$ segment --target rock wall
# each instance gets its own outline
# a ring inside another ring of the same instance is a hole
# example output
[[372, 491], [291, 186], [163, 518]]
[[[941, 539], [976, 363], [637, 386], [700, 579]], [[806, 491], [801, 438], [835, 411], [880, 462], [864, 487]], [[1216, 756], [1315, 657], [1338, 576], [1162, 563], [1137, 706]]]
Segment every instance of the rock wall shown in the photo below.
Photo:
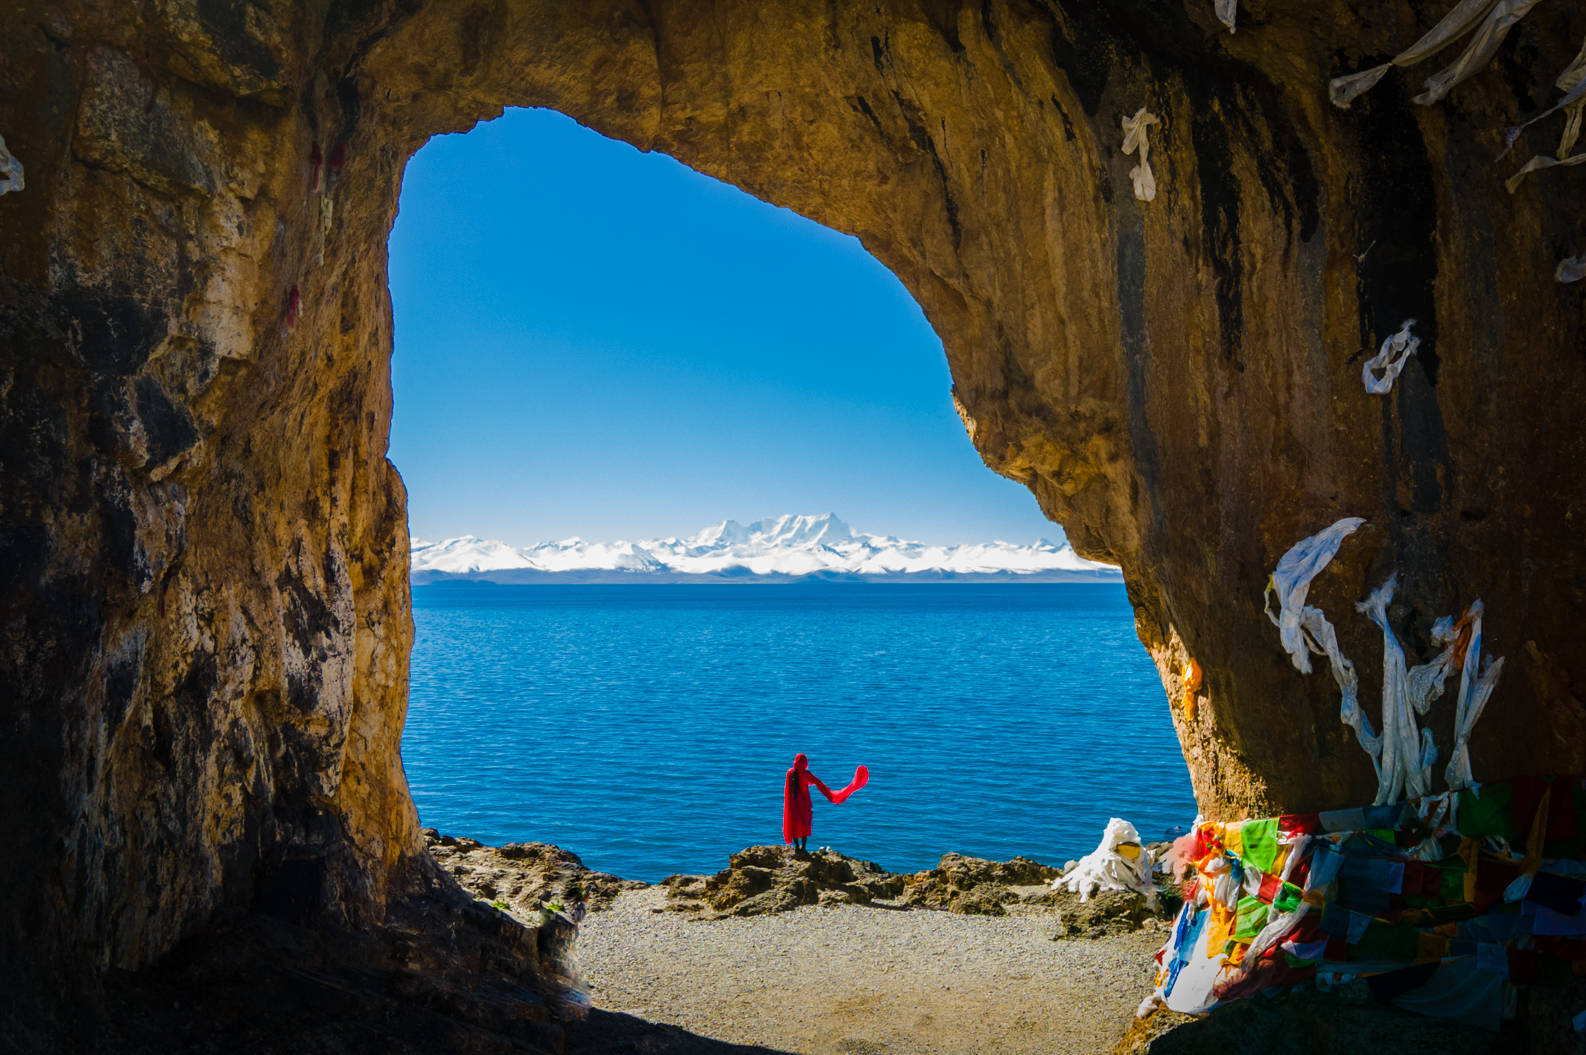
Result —
[[[410, 638], [404, 490], [388, 461], [390, 319], [384, 254], [405, 160], [433, 133], [463, 130], [511, 105], [548, 106], [856, 236], [913, 291], [944, 342], [968, 433], [993, 469], [1025, 483], [1083, 554], [1123, 565], [1141, 632], [1174, 699], [1191, 656], [1205, 673], [1193, 718], [1174, 708], [1201, 807], [1210, 815], [1359, 804], [1373, 795], [1372, 768], [1339, 721], [1331, 680], [1290, 669], [1260, 608], [1265, 577], [1289, 545], [1344, 515], [1369, 518], [1313, 592], [1360, 668], [1373, 715], [1382, 637], [1351, 605], [1397, 567], [1396, 629], [1421, 658], [1432, 619], [1484, 598], [1490, 648], [1510, 664], [1472, 746], [1478, 777], [1584, 768], [1582, 503], [1583, 287], [1553, 281], [1557, 260], [1586, 248], [1579, 168], [1540, 173], [1510, 197], [1503, 177], [1556, 142], [1557, 119], [1525, 134], [1517, 157], [1495, 163], [1507, 126], [1544, 108], [1586, 29], [1576, 4], [1539, 4], [1477, 76], [1433, 108], [1410, 103], [1423, 70], [1396, 71], [1347, 112], [1328, 105], [1326, 81], [1406, 47], [1448, 7], [1428, 0], [1245, 0], [1230, 36], [1205, 0], [778, 0], [454, 0], [448, 3], [23, 0], [0, 17], [0, 134], [26, 169], [26, 189], [0, 196], [0, 773], [13, 851], [0, 857], [0, 932], [38, 953], [0, 966], [0, 984], [145, 964], [220, 914], [285, 906], [355, 925], [377, 918], [422, 847], [398, 756]], [[1386, 398], [1362, 390], [1360, 363], [1410, 316], [1424, 345]], [[1148, 132], [1156, 200], [1135, 198], [1120, 120], [1145, 106], [1161, 118]], [[1446, 755], [1450, 718], [1434, 725]]]

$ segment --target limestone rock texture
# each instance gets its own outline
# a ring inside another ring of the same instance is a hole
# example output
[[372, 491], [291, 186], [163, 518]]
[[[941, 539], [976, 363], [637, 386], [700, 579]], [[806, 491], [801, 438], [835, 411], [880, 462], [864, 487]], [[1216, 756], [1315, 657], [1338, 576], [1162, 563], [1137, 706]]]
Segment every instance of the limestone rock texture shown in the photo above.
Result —
[[[791, 911], [804, 906], [854, 904], [944, 911], [967, 915], [1039, 915], [1054, 919], [1054, 937], [1102, 937], [1168, 924], [1181, 899], [1171, 883], [1158, 888], [1160, 904], [1151, 907], [1144, 895], [1132, 892], [1101, 893], [1083, 903], [1077, 894], [1049, 886], [1064, 870], [1021, 857], [1006, 862], [969, 857], [953, 852], [943, 855], [936, 868], [909, 874], [890, 873], [874, 862], [850, 857], [828, 848], [801, 854], [783, 845], [759, 845], [731, 854], [727, 867], [713, 875], [671, 875], [660, 882], [667, 895], [666, 910], [712, 919], [763, 915]], [[519, 847], [487, 875], [480, 868], [468, 873], [451, 867], [457, 852], [431, 840], [432, 853], [480, 898], [494, 898], [505, 886], [538, 886], [535, 864], [512, 863], [530, 857]], [[466, 845], [477, 861], [489, 861], [472, 841], [451, 840]], [[566, 851], [548, 847], [534, 855], [566, 855]], [[591, 909], [609, 907], [609, 898], [605, 904], [590, 901]], [[520, 898], [511, 900], [515, 912]]]
[[897, 898], [908, 878], [887, 872], [874, 862], [853, 858], [827, 848], [802, 854], [785, 845], [758, 845], [731, 854], [727, 867], [711, 876], [673, 874], [659, 883], [667, 890], [667, 910], [697, 914], [704, 918], [765, 915], [813, 905], [870, 904], [879, 900]]
[[[378, 922], [410, 882], [424, 849], [399, 758], [410, 631], [404, 487], [387, 459], [392, 331], [385, 250], [406, 159], [433, 134], [463, 131], [507, 106], [546, 106], [855, 236], [910, 288], [942, 339], [967, 432], [992, 469], [1024, 483], [1084, 555], [1123, 566], [1142, 638], [1160, 667], [1202, 809], [1209, 817], [1354, 805], [1371, 800], [1373, 770], [1338, 719], [1338, 695], [1326, 673], [1297, 674], [1261, 611], [1262, 584], [1287, 547], [1344, 515], [1369, 519], [1311, 591], [1360, 669], [1367, 712], [1377, 714], [1382, 638], [1351, 606], [1396, 568], [1402, 585], [1390, 615], [1413, 660], [1427, 657], [1430, 621], [1484, 599], [1489, 650], [1509, 663], [1471, 746], [1477, 777], [1586, 769], [1586, 608], [1583, 288], [1554, 281], [1556, 262], [1586, 248], [1581, 168], [1538, 172], [1511, 197], [1502, 182], [1528, 155], [1555, 149], [1558, 118], [1526, 131], [1514, 156], [1495, 162], [1507, 128], [1551, 105], [1554, 81], [1586, 36], [1586, 8], [1539, 3], [1476, 76], [1432, 108], [1410, 103], [1429, 67], [1395, 71], [1347, 111], [1328, 104], [1327, 80], [1394, 55], [1448, 10], [1442, 0], [1244, 0], [1231, 36], [1205, 0], [245, 0], [19, 0], [0, 12], [0, 134], [26, 171], [26, 189], [0, 196], [0, 800], [11, 843], [0, 859], [0, 935], [31, 955], [0, 958], [5, 988], [145, 966], [218, 918], [289, 900], [350, 928]], [[1411, 316], [1423, 344], [1387, 397], [1364, 392], [1360, 364]], [[1135, 198], [1120, 122], [1146, 106], [1155, 200]], [[1193, 716], [1176, 703], [1190, 658], [1205, 672]], [[1452, 721], [1444, 700], [1432, 725], [1446, 758]]]
[[426, 846], [433, 859], [475, 897], [492, 904], [505, 902], [509, 911], [521, 919], [532, 919], [547, 902], [556, 902], [570, 910], [581, 902], [589, 912], [607, 909], [623, 891], [646, 888], [649, 884], [636, 880], [627, 880], [588, 869], [577, 855], [546, 843], [509, 843], [500, 847], [488, 846], [470, 838], [445, 835], [433, 829], [423, 829]]

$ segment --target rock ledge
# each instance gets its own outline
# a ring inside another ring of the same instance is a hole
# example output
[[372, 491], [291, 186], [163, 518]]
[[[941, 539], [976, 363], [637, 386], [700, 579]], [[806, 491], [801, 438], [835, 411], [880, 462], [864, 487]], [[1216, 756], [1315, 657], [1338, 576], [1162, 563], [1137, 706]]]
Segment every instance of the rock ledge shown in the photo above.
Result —
[[[1124, 892], [1103, 893], [1083, 902], [1072, 892], [1051, 889], [1050, 882], [1065, 871], [1021, 856], [1002, 863], [948, 852], [934, 869], [908, 874], [890, 873], [875, 862], [850, 857], [828, 849], [803, 854], [781, 845], [757, 845], [730, 855], [728, 867], [713, 875], [672, 875], [659, 883], [667, 892], [666, 911], [692, 914], [704, 919], [766, 915], [803, 907], [854, 904], [899, 909], [934, 909], [962, 914], [1050, 916], [1056, 925], [1053, 938], [1094, 938], [1163, 926], [1176, 906], [1176, 893], [1159, 887], [1160, 908], [1152, 909], [1142, 895]], [[623, 890], [642, 889], [649, 884], [587, 870], [576, 855], [545, 843], [508, 844], [498, 848], [425, 830], [431, 853], [446, 870], [478, 898], [532, 920], [544, 904], [555, 902], [570, 910], [581, 901], [591, 912], [607, 908]]]

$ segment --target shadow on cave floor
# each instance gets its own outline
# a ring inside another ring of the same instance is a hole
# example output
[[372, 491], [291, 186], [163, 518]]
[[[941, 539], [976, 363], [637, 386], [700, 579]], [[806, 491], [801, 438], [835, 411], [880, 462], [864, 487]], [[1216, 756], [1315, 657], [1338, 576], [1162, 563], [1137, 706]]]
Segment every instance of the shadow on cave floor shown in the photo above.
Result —
[[[102, 1012], [50, 1038], [10, 1037], [0, 1050], [104, 1053], [108, 1055], [217, 1055], [239, 1053], [270, 1055], [337, 1055], [356, 1053], [503, 1055], [588, 1055], [626, 1052], [665, 1055], [775, 1055], [774, 1049], [728, 1043], [628, 1015], [594, 1009], [583, 1020], [556, 1021], [544, 996], [484, 971], [463, 978], [433, 963], [353, 963], [363, 956], [322, 958], [324, 935], [270, 921], [250, 919], [238, 927], [208, 935], [156, 969], [110, 979]], [[354, 939], [366, 956], [372, 943]], [[412, 950], [394, 949], [398, 959]]]
[[354, 1053], [500, 1055], [583, 1055], [630, 1052], [652, 1055], [774, 1055], [773, 1049], [728, 1043], [628, 1015], [595, 1009], [572, 1021], [562, 1010], [570, 1006], [555, 982], [575, 933], [571, 925], [529, 927], [476, 901], [427, 860], [412, 894], [393, 901], [381, 926], [362, 930], [254, 910], [188, 938], [153, 968], [111, 974], [94, 997], [60, 1002], [75, 1009], [74, 1022], [52, 1022], [0, 1004], [0, 1050], [55, 1055], [82, 1052], [110, 1055], [350, 1055]]
[[[464, 893], [451, 877], [425, 858], [414, 892], [393, 902], [383, 924], [363, 931], [253, 911], [192, 937], [151, 969], [109, 976], [102, 994], [89, 1001], [55, 1000], [78, 1013], [70, 1024], [29, 1017], [0, 991], [0, 1053], [128, 1055], [428, 1055], [441, 1052], [465, 1055], [777, 1055], [778, 1049], [725, 1042], [626, 1014], [598, 1009], [570, 1021], [554, 980], [576, 933], [572, 925], [528, 927]], [[1535, 990], [1521, 1003], [1522, 1018], [1495, 1034], [1378, 1006], [1366, 994], [1295, 992], [1282, 999], [1239, 1001], [1201, 1020], [1160, 1014], [1136, 1024], [1115, 1050], [1194, 1055], [1240, 1048], [1276, 1055], [1317, 1055], [1341, 1051], [1405, 1052], [1441, 1051], [1463, 1055], [1586, 1053], [1581, 1036], [1568, 1027], [1586, 995], [1586, 978], [1568, 987]]]
[[[232, 975], [195, 979], [169, 975], [159, 979], [140, 976], [112, 987], [107, 1021], [81, 1028], [65, 1045], [52, 1044], [45, 1050], [94, 1052], [109, 1055], [349, 1055], [430, 1055], [440, 1052], [474, 1055], [619, 1055], [781, 1055], [776, 1049], [735, 1044], [693, 1034], [681, 1028], [597, 1009], [580, 1021], [556, 1022], [528, 1018], [480, 1025], [468, 1009], [432, 999], [407, 999], [391, 991], [386, 981], [277, 965], [254, 964]], [[472, 994], [495, 1003], [497, 1013], [511, 1008], [510, 996]], [[530, 1000], [522, 1009], [531, 1014], [538, 1005]]]
[[596, 1010], [584, 1021], [566, 1025], [566, 1055], [595, 1055], [608, 1052], [614, 1053], [629, 1052], [659, 1055], [777, 1055], [781, 1049], [736, 1044], [692, 1034], [676, 1026], [655, 1023], [626, 1014]]

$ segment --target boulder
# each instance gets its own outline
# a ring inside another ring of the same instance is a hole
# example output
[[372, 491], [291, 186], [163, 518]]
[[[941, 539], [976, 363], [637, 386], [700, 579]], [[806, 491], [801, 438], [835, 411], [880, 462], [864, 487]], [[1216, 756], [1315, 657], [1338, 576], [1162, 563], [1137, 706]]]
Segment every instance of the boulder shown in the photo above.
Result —
[[997, 862], [950, 853], [943, 856], [935, 869], [906, 876], [900, 900], [906, 904], [943, 909], [964, 914], [1004, 915], [1006, 904], [1028, 900], [1062, 871], [1019, 856], [1008, 862]]
[[648, 884], [589, 870], [577, 855], [546, 843], [510, 843], [495, 848], [471, 839], [442, 835], [434, 829], [424, 829], [426, 843], [433, 858], [466, 889], [485, 902], [503, 904], [520, 919], [535, 920], [545, 902], [556, 902], [570, 912], [581, 902], [590, 912], [607, 908], [621, 891], [645, 888]]
[[1173, 917], [1179, 903], [1161, 892], [1159, 887], [1159, 905], [1153, 909], [1144, 895], [1131, 891], [1111, 891], [1099, 893], [1084, 902], [1076, 894], [1066, 890], [1051, 890], [1040, 898], [1039, 903], [1056, 910], [1057, 918], [1053, 938], [1097, 938], [1162, 926]]
[[671, 876], [661, 882], [668, 889], [670, 909], [714, 916], [752, 916], [784, 911], [807, 905], [862, 904], [895, 896], [902, 887], [903, 878], [887, 873], [874, 863], [845, 856], [827, 849], [804, 854], [785, 846], [761, 845], [731, 855], [727, 868], [712, 876]]

